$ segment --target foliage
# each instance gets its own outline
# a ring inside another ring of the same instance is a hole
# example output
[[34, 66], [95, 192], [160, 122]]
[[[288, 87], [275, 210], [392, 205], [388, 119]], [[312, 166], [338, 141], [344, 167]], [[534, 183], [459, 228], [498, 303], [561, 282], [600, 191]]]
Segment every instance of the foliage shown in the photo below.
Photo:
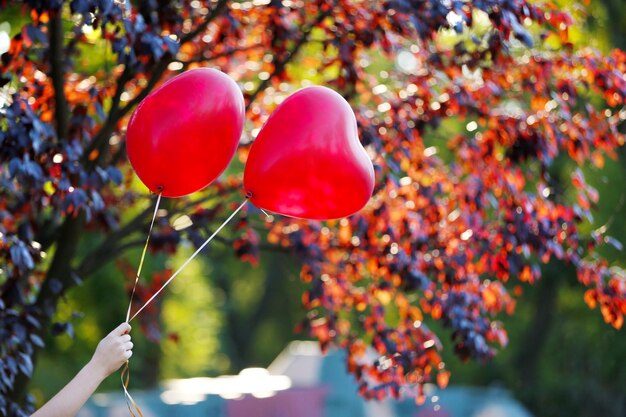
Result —
[[[462, 359], [486, 360], [507, 343], [507, 332], [496, 317], [515, 308], [515, 294], [509, 294], [510, 282], [533, 283], [540, 279], [540, 265], [557, 258], [573, 265], [590, 307], [598, 307], [606, 322], [620, 329], [626, 309], [626, 276], [595, 252], [601, 244], [621, 245], [601, 229], [582, 234], [580, 226], [589, 221], [600, 195], [586, 180], [582, 166], [601, 168], [625, 141], [617, 126], [624, 120], [626, 54], [618, 49], [605, 56], [596, 50], [574, 47], [567, 36], [574, 19], [551, 3], [529, 3], [524, 0], [426, 1], [203, 1], [119, 2], [111, 0], [31, 0], [8, 7], [30, 17], [2, 57], [0, 72], [5, 95], [0, 124], [0, 208], [1, 310], [0, 409], [3, 415], [23, 415], [22, 400], [36, 353], [47, 330], [72, 331], [68, 323], [50, 323], [61, 295], [124, 252], [142, 244], [150, 209], [135, 188], [125, 157], [124, 128], [131, 110], [157, 85], [183, 69], [209, 65], [221, 69], [240, 83], [247, 99], [248, 128], [238, 155], [244, 163], [249, 144], [274, 107], [295, 89], [312, 81], [332, 86], [350, 100], [359, 122], [360, 136], [377, 168], [377, 186], [369, 207], [348, 219], [323, 223], [271, 217], [259, 225], [251, 209], [225, 238], [241, 259], [256, 262], [264, 238], [267, 244], [286, 248], [303, 260], [301, 277], [309, 286], [302, 299], [309, 312], [302, 326], [325, 347], [334, 344], [347, 348], [349, 365], [366, 397], [399, 396], [401, 387], [415, 384], [418, 402], [423, 401], [422, 385], [432, 380], [445, 387], [450, 376], [439, 352], [444, 344], [424, 322], [435, 320], [451, 330], [455, 353]], [[174, 253], [182, 239], [197, 244], [233, 207], [231, 199], [241, 193], [241, 176], [233, 172], [196, 197], [172, 201], [166, 206], [169, 219], [186, 212], [194, 227], [184, 227], [159, 216], [151, 247], [154, 252]], [[79, 249], [87, 236], [99, 236], [98, 244], [83, 254]], [[447, 138], [437, 134], [450, 123], [465, 127]], [[373, 364], [361, 356], [370, 345], [380, 356]], [[100, 68], [82, 59], [104, 50]], [[564, 176], [558, 168], [570, 162], [577, 166]], [[140, 302], [155, 289], [141, 287]], [[122, 222], [122, 213], [133, 210], [138, 213]], [[299, 57], [304, 47], [320, 53]], [[133, 268], [122, 268], [132, 278]]]

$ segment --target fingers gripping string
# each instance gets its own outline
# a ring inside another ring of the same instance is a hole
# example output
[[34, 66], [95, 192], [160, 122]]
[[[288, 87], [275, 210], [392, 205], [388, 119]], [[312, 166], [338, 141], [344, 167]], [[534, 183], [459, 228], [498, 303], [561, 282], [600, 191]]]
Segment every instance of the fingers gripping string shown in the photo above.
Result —
[[152, 296], [128, 321], [132, 321], [144, 308], [148, 306], [169, 283], [188, 265], [191, 260], [192, 260], [205, 248], [222, 229], [222, 228], [226, 226], [239, 211], [245, 206], [248, 201], [248, 196], [239, 206], [217, 229], [190, 257], [183, 263], [161, 287], [160, 289], [155, 292]]
[[156, 203], [152, 219], [150, 225], [147, 237], [144, 245], [139, 264], [134, 284], [129, 302], [126, 318], [125, 322], [129, 322], [130, 315], [132, 303], [134, 296], [143, 265], [148, 246], [149, 246], [149, 241], [157, 214], [159, 207], [162, 194], [163, 193], [159, 193]]

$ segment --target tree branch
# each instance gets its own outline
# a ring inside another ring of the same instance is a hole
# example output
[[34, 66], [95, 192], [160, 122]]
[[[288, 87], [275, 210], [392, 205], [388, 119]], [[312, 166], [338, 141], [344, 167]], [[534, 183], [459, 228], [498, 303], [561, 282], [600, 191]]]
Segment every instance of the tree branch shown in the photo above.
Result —
[[[127, 243], [122, 243], [124, 239], [139, 230], [147, 230], [150, 224], [146, 220], [149, 214], [155, 207], [151, 204], [143, 210], [121, 228], [111, 233], [93, 250], [84, 257], [82, 263], [75, 269], [79, 276], [89, 275], [111, 260], [118, 256], [122, 252], [121, 248], [125, 250], [134, 246]], [[175, 208], [169, 210], [169, 217], [188, 210], [192, 207], [202, 204], [210, 200], [230, 193], [235, 190], [229, 188], [225, 188], [216, 193], [210, 193], [197, 200], [188, 201], [187, 203]], [[143, 245], [144, 240], [136, 240]]]
[[64, 89], [65, 84], [64, 77], [64, 67], [63, 62], [65, 54], [64, 47], [62, 13], [62, 9], [51, 12], [50, 20], [48, 24], [50, 48], [49, 50], [50, 70], [50, 76], [54, 90], [55, 114], [57, 132], [57, 136], [59, 140], [66, 138], [68, 133], [69, 110], [67, 100], [65, 96]]
[[102, 127], [94, 137], [89, 145], [83, 154], [83, 163], [88, 163], [89, 156], [94, 149], [103, 149], [103, 144], [107, 143], [110, 136], [114, 131], [118, 121], [122, 117], [118, 115], [119, 106], [126, 82], [132, 79], [133, 71], [128, 63], [124, 66], [124, 70], [117, 80], [116, 83], [116, 90], [112, 98], [111, 107], [109, 111], [108, 116]]
[[160, 80], [167, 67], [173, 60], [173, 56], [169, 53], [164, 55], [162, 59], [157, 63], [155, 68], [146, 86], [142, 90], [141, 92], [128, 102], [125, 106], [121, 107], [118, 113], [118, 120], [125, 115], [148, 95]]
[[194, 29], [181, 38], [180, 44], [188, 42], [192, 40], [201, 33], [204, 32], [212, 20], [213, 20], [220, 14], [227, 4], [229, 0], [219, 0], [215, 7], [208, 13], [203, 22]]
[[111, 165], [113, 166], [117, 166], [127, 153], [126, 150], [126, 142], [122, 141], [118, 150], [116, 151], [111, 160]]
[[183, 70], [185, 70], [190, 64], [194, 63], [198, 63], [207, 62], [217, 59], [231, 56], [239, 52], [245, 52], [260, 48], [263, 46], [255, 43], [255, 45], [249, 45], [231, 49], [229, 50], [206, 57], [202, 55], [185, 61], [180, 61], [183, 65]]
[[[84, 257], [83, 261], [75, 270], [79, 277], [85, 276], [90, 274], [126, 251], [133, 248], [139, 247], [145, 243], [145, 238], [122, 242], [125, 237], [139, 230], [144, 230], [149, 228], [149, 222], [145, 221], [149, 212], [153, 207], [149, 207], [134, 218], [121, 229], [111, 234], [94, 250]], [[170, 216], [183, 212], [196, 205], [200, 204], [220, 195], [211, 195], [169, 211]], [[260, 244], [259, 249], [273, 252], [288, 253], [290, 249], [279, 246], [267, 244]], [[232, 246], [234, 240], [217, 235], [213, 239], [227, 246]], [[203, 228], [207, 235], [211, 235], [212, 231], [207, 228]], [[218, 220], [219, 224], [223, 221]]]
[[[279, 253], [289, 253], [289, 249], [281, 246], [269, 244], [259, 244], [258, 246], [260, 250]], [[234, 239], [229, 239], [223, 236], [215, 235], [214, 240], [219, 242], [227, 246], [232, 246], [235, 241]], [[213, 232], [205, 228], [206, 233], [210, 236]]]
[[76, 269], [77, 274], [82, 277], [90, 274], [95, 271], [115, 257], [118, 252], [118, 244], [125, 237], [142, 228], [145, 223], [145, 218], [153, 208], [151, 204], [121, 228], [107, 235], [100, 245], [84, 257], [82, 262]]
[[258, 87], [248, 98], [248, 102], [246, 106], [246, 112], [248, 111], [251, 105], [260, 93], [266, 89], [273, 78], [283, 72], [286, 66], [297, 54], [300, 48], [308, 41], [313, 29], [323, 21], [326, 17], [330, 15], [331, 11], [330, 9], [325, 11], [320, 12], [309, 26], [303, 31], [302, 35], [288, 52], [275, 62], [274, 69], [268, 78], [262, 81]]

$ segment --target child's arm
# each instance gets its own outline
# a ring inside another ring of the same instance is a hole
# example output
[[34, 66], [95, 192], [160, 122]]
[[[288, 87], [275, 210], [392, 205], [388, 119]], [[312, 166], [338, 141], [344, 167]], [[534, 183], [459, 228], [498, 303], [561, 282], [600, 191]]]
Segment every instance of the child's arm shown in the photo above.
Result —
[[122, 323], [108, 335], [100, 341], [92, 358], [67, 385], [40, 409], [30, 417], [74, 417], [79, 410], [107, 376], [114, 372], [131, 357], [133, 344], [128, 333], [132, 327], [127, 323]]

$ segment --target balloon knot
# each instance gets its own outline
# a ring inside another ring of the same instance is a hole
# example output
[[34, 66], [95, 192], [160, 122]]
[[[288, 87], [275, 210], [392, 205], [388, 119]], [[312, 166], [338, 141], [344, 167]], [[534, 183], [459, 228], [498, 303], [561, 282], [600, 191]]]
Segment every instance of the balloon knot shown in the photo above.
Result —
[[158, 185], [156, 188], [156, 190], [157, 190], [159, 194], [163, 192], [164, 188], [162, 185]]
[[250, 199], [253, 195], [251, 191], [247, 191], [246, 194], [246, 199]]

